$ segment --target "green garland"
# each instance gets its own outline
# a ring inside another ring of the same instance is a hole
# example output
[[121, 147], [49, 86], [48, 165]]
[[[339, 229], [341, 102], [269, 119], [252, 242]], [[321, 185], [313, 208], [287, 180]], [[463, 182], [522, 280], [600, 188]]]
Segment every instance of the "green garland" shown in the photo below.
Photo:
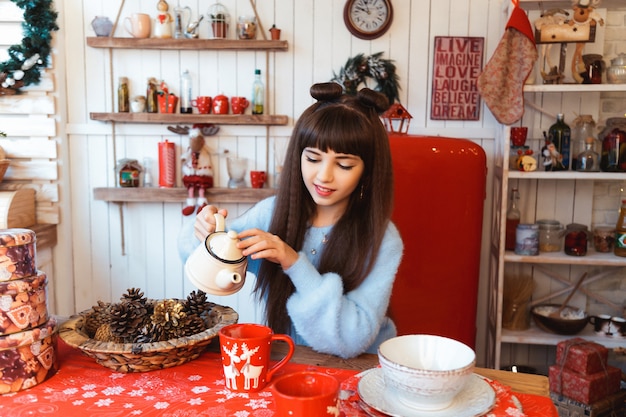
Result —
[[367, 78], [372, 78], [376, 80], [377, 84], [373, 89], [382, 93], [388, 97], [390, 105], [399, 100], [399, 92], [398, 77], [396, 74], [396, 68], [392, 60], [381, 59], [383, 52], [380, 52], [367, 57], [363, 54], [359, 54], [354, 57], [348, 59], [345, 65], [340, 71], [338, 75], [334, 73], [331, 81], [336, 82], [343, 86], [344, 90], [347, 94], [356, 94], [360, 85], [363, 84], [367, 87]]
[[17, 93], [21, 87], [33, 84], [37, 84], [40, 80], [40, 70], [46, 68], [51, 50], [52, 32], [59, 29], [56, 23], [57, 13], [52, 7], [52, 0], [10, 0], [23, 10], [24, 22], [22, 23], [23, 35], [22, 43], [10, 46], [8, 50], [9, 60], [0, 63], [0, 95], [9, 95]]

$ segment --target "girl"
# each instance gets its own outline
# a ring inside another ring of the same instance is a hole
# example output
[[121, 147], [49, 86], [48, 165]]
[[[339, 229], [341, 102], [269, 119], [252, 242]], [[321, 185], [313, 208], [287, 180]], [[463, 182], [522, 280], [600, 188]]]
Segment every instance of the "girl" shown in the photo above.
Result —
[[[388, 137], [378, 115], [389, 106], [386, 96], [368, 89], [361, 89], [356, 96], [343, 95], [342, 87], [334, 82], [311, 86], [311, 95], [318, 101], [306, 109], [295, 125], [286, 154], [277, 195], [262, 201], [229, 224], [229, 229], [239, 231], [239, 247], [249, 259], [248, 270], [257, 276], [255, 292], [264, 303], [267, 324], [277, 333], [289, 333], [296, 343], [307, 345], [318, 351], [348, 358], [366, 352], [375, 353], [380, 342], [396, 335], [395, 325], [386, 315], [394, 279], [402, 255], [403, 245], [397, 229], [390, 221], [393, 198], [393, 177]], [[196, 216], [195, 235], [202, 240], [215, 229], [214, 213], [219, 209], [208, 205]], [[226, 209], [219, 212], [226, 216]]]

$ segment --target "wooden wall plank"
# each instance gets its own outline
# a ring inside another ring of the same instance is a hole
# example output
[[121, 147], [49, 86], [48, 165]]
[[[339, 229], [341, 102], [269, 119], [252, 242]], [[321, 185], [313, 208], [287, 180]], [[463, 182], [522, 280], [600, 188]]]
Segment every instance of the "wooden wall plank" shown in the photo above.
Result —
[[56, 122], [54, 119], [41, 116], [31, 116], [27, 115], [23, 116], [8, 116], [0, 115], [0, 126], [2, 126], [2, 130], [9, 136], [47, 136], [51, 137], [56, 136]]
[[0, 145], [4, 150], [8, 159], [17, 158], [37, 158], [56, 159], [58, 155], [56, 142], [46, 137], [41, 137], [13, 138], [9, 137], [7, 138], [0, 139]]
[[35, 190], [36, 203], [42, 203], [46, 202], [50, 203], [59, 201], [59, 195], [58, 184], [54, 183], [40, 183], [32, 182], [28, 183], [3, 181], [0, 185], [0, 190], [5, 191], [11, 191], [24, 188], [29, 188]]
[[23, 13], [22, 9], [13, 2], [5, 1], [0, 1], [0, 22], [21, 22], [23, 19]]
[[0, 113], [5, 114], [37, 114], [52, 115], [56, 112], [54, 96], [39, 96], [32, 94], [29, 95], [17, 95], [5, 97], [0, 102]]
[[5, 179], [10, 180], [54, 180], [58, 179], [58, 170], [57, 161], [34, 161], [12, 160], [5, 175]]

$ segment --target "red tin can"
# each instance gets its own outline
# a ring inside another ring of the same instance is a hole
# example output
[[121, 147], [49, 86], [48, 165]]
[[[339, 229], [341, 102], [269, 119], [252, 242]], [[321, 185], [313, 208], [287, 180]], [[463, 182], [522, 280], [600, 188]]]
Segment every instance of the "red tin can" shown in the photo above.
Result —
[[158, 154], [159, 166], [159, 187], [164, 188], [171, 188], [175, 186], [176, 176], [176, 167], [175, 144], [166, 140], [158, 143], [159, 150]]

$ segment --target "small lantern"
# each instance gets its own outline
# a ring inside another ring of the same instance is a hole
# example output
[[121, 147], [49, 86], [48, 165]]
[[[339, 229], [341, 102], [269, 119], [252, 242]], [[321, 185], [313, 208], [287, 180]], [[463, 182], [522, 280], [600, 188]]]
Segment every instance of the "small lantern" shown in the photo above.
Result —
[[408, 132], [410, 121], [412, 117], [406, 109], [399, 103], [393, 103], [390, 107], [385, 113], [383, 113], [382, 117], [386, 130], [391, 133], [404, 134]]

